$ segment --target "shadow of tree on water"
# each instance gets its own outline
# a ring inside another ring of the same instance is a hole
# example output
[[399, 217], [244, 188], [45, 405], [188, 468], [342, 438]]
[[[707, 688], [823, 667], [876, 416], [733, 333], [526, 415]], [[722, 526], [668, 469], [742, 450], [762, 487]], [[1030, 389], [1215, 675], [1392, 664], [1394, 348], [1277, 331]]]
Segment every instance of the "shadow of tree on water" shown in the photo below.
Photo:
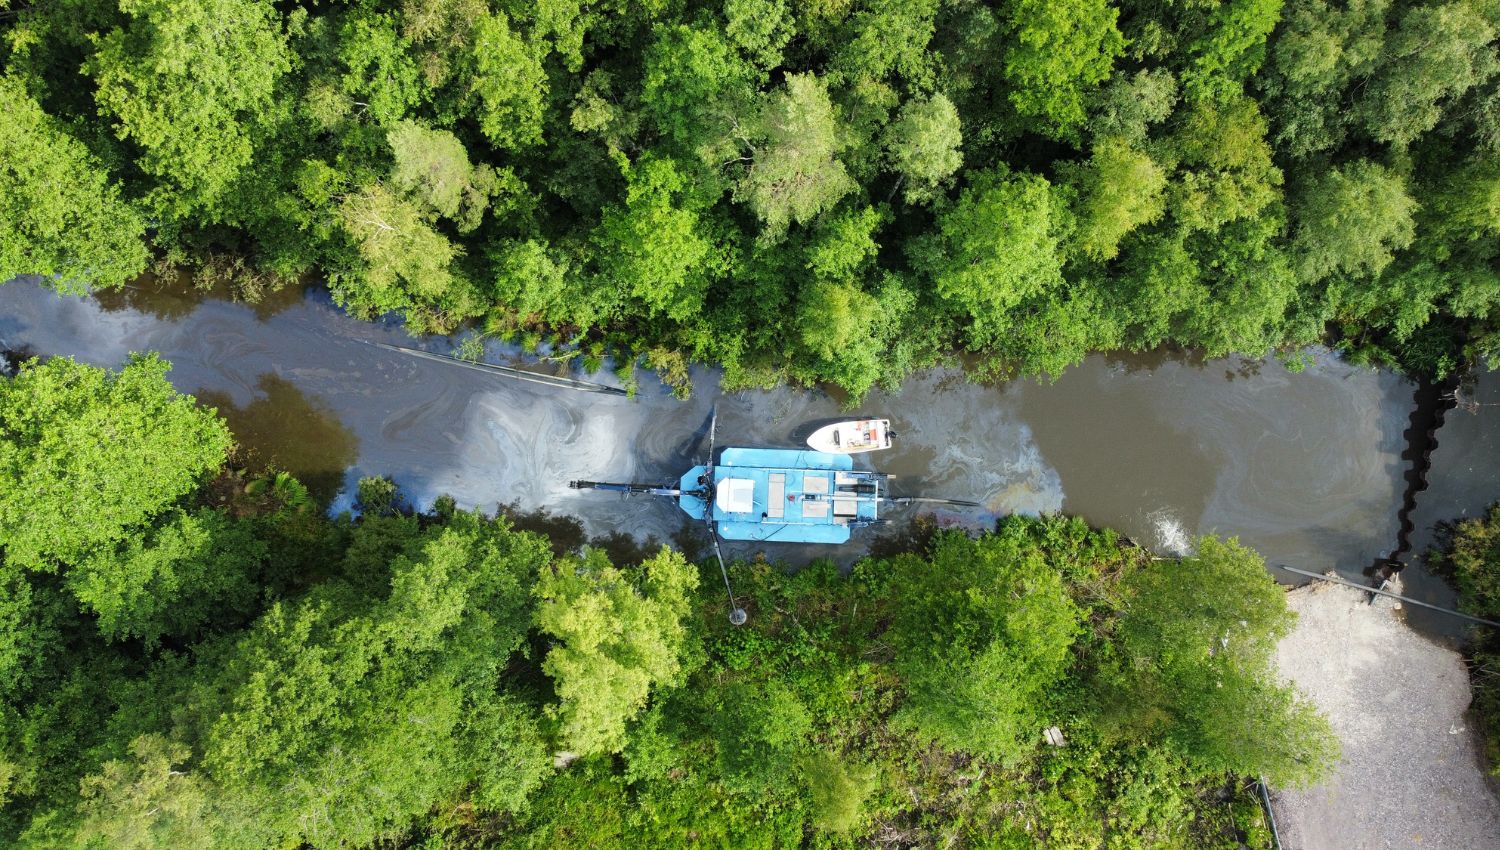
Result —
[[273, 469], [290, 473], [303, 483], [320, 506], [327, 506], [343, 486], [346, 471], [356, 461], [359, 441], [330, 408], [307, 395], [290, 382], [272, 373], [265, 373], [257, 379], [258, 397], [243, 407], [236, 406], [228, 395], [217, 391], [196, 392], [199, 403], [217, 408], [228, 424], [237, 444], [235, 461], [255, 473]]
[[257, 320], [264, 321], [302, 302], [309, 287], [306, 283], [288, 283], [259, 287], [237, 286], [223, 274], [213, 275], [197, 274], [179, 267], [164, 271], [149, 271], [119, 288], [94, 290], [90, 295], [105, 312], [130, 310], [151, 316], [163, 322], [174, 322], [185, 318], [206, 301], [222, 301], [248, 305], [254, 312]]
[[507, 518], [517, 530], [534, 532], [546, 536], [550, 542], [555, 556], [562, 557], [578, 553], [585, 545], [605, 552], [612, 564], [620, 567], [637, 564], [657, 554], [663, 543], [653, 535], [639, 541], [632, 535], [618, 531], [591, 537], [586, 534], [581, 520], [574, 516], [553, 513], [545, 508], [524, 511], [515, 502], [499, 506], [499, 513]]

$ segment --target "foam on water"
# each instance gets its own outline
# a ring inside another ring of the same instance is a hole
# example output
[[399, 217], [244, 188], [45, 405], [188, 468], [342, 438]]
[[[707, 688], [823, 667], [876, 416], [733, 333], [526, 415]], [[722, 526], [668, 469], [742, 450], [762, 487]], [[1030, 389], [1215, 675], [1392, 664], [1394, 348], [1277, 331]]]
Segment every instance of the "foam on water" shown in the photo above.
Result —
[[1151, 512], [1149, 519], [1154, 531], [1154, 551], [1168, 555], [1185, 556], [1192, 553], [1192, 538], [1181, 522], [1166, 509]]

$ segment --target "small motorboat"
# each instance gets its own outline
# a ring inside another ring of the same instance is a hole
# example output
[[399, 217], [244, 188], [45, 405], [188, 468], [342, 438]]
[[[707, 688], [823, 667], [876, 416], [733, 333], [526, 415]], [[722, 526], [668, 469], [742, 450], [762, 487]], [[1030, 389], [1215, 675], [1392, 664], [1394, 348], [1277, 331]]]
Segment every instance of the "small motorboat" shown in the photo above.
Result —
[[841, 454], [854, 454], [891, 448], [893, 433], [888, 419], [860, 419], [833, 423], [817, 429], [807, 439], [807, 444], [816, 451]]

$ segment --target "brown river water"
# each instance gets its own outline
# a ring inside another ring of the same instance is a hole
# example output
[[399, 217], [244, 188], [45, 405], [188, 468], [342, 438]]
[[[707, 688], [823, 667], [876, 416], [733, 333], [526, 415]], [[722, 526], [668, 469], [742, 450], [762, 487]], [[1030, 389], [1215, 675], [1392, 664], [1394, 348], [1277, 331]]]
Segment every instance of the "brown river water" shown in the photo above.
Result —
[[[717, 370], [696, 368], [692, 400], [679, 402], [647, 372], [635, 400], [546, 387], [377, 348], [376, 342], [447, 352], [453, 339], [408, 337], [397, 322], [362, 322], [344, 315], [321, 290], [277, 294], [271, 303], [250, 306], [190, 293], [139, 289], [89, 298], [61, 297], [27, 279], [0, 286], [0, 346], [116, 367], [133, 351], [156, 351], [173, 363], [172, 382], [225, 414], [250, 465], [273, 465], [295, 473], [338, 510], [349, 506], [353, 482], [363, 475], [389, 475], [413, 504], [423, 508], [441, 493], [489, 511], [501, 504], [577, 517], [587, 534], [666, 540], [685, 532], [686, 519], [668, 500], [569, 490], [569, 479], [666, 482], [702, 458], [710, 409], [719, 405], [718, 445], [795, 445], [812, 423], [841, 416], [839, 401], [819, 389], [719, 392]], [[1002, 514], [1066, 511], [1121, 532], [1162, 553], [1180, 551], [1201, 533], [1236, 536], [1273, 562], [1356, 577], [1395, 548], [1410, 461], [1402, 458], [1414, 403], [1415, 384], [1393, 373], [1347, 364], [1331, 353], [1312, 349], [1306, 369], [1295, 374], [1275, 360], [1236, 358], [1202, 361], [1178, 355], [1093, 356], [1052, 383], [1022, 381], [978, 386], [951, 369], [920, 373], [892, 393], [874, 392], [858, 411], [891, 418], [897, 447], [859, 461], [896, 474], [896, 493], [976, 500], [983, 509], [938, 509], [939, 522], [982, 528]], [[1494, 463], [1498, 412], [1492, 405], [1472, 414], [1448, 413], [1449, 430], [1462, 414], [1471, 420], [1466, 444], [1440, 433], [1431, 477], [1453, 476], [1455, 485], [1419, 493], [1413, 523], [1427, 525], [1500, 496]], [[758, 550], [794, 565], [829, 554], [847, 564], [867, 549], [869, 536], [835, 550], [777, 544], [725, 549], [746, 557]], [[556, 372], [562, 369], [492, 343], [486, 359]], [[1437, 600], [1446, 591], [1417, 565], [1407, 585]], [[1465, 480], [1450, 470], [1465, 464], [1481, 468]], [[1495, 380], [1485, 377], [1486, 399], [1498, 394]], [[617, 384], [605, 370], [587, 379]]]

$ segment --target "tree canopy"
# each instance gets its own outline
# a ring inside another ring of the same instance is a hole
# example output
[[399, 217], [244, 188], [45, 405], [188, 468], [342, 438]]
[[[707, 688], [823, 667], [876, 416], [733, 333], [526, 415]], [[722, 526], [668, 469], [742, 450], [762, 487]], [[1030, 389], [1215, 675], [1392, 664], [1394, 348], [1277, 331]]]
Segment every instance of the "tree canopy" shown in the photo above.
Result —
[[[1093, 350], [1175, 345], [1220, 355], [1329, 343], [1356, 358], [1436, 375], [1500, 348], [1500, 297], [1492, 229], [1462, 228], [1487, 214], [1442, 215], [1500, 151], [1498, 17], [1478, 0], [1228, 0], [1211, 3], [1010, 0], [997, 4], [864, 0], [806, 5], [776, 0], [724, 0], [592, 6], [564, 0], [384, 0], [292, 5], [235, 0], [69, 0], [16, 6], [0, 19], [0, 84], [15, 113], [0, 139], [0, 201], [14, 224], [0, 240], [0, 274], [46, 274], [62, 289], [122, 285], [154, 255], [189, 268], [234, 262], [247, 298], [298, 280], [324, 280], [342, 306], [365, 318], [397, 312], [418, 332], [449, 332], [465, 323], [588, 358], [721, 365], [729, 387], [831, 381], [857, 398], [918, 368], [964, 358], [984, 374], [1055, 375]], [[880, 216], [868, 232], [878, 251], [836, 281], [812, 268], [826, 234], [868, 210]]]
[[75, 291], [94, 285], [113, 286], [143, 271], [146, 264], [145, 223], [139, 211], [125, 201], [98, 159], [41, 107], [15, 78], [0, 77], [0, 97], [8, 103], [7, 120], [0, 129], [0, 213], [9, 224], [0, 235], [0, 278], [8, 279], [27, 274], [43, 275], [60, 290]]
[[73, 563], [97, 547], [114, 544], [188, 494], [223, 463], [230, 444], [229, 431], [213, 411], [196, 408], [191, 397], [180, 397], [164, 379], [169, 365], [152, 355], [137, 357], [115, 374], [62, 358], [26, 364], [15, 378], [0, 383], [0, 514], [0, 532], [8, 564], [46, 570], [60, 562]]

